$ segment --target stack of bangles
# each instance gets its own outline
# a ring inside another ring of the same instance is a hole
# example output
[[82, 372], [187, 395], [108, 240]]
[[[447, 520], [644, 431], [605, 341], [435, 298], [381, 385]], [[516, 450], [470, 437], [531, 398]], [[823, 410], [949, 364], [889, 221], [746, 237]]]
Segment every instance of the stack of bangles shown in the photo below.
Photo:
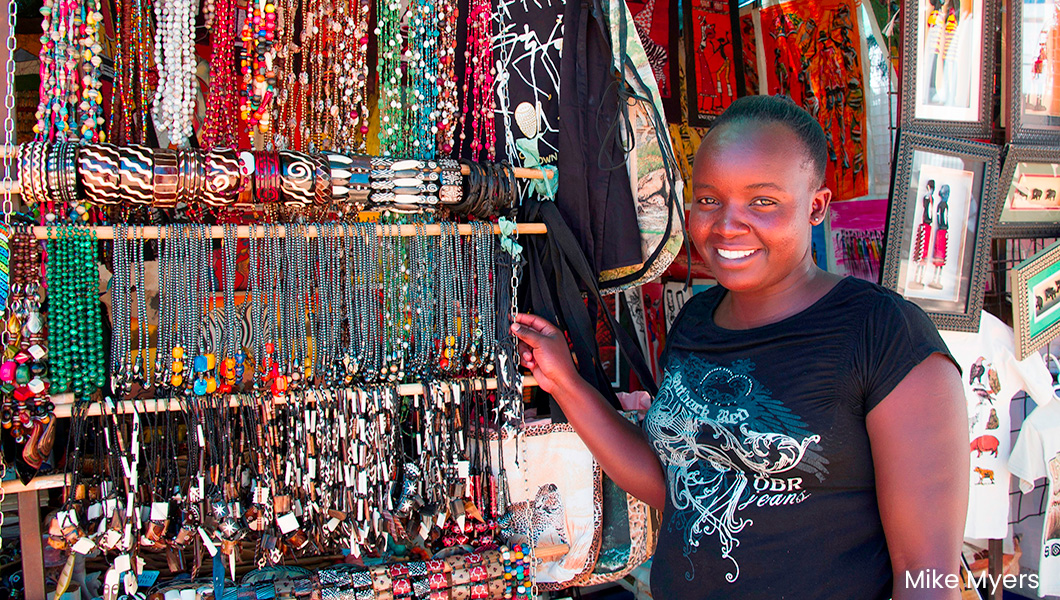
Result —
[[[28, 205], [42, 205], [42, 218], [48, 223], [89, 220], [92, 206], [122, 205], [147, 206], [164, 209], [202, 204], [216, 208], [253, 204], [354, 212], [367, 208], [405, 213], [444, 210], [454, 216], [472, 216], [484, 219], [512, 210], [518, 205], [519, 188], [512, 165], [484, 164], [449, 159], [420, 161], [337, 153], [311, 154], [290, 151], [256, 152], [219, 149], [205, 151], [194, 149], [174, 150], [132, 146], [32, 142], [19, 146], [19, 169], [22, 195]], [[464, 166], [470, 172], [466, 178], [461, 171]]]

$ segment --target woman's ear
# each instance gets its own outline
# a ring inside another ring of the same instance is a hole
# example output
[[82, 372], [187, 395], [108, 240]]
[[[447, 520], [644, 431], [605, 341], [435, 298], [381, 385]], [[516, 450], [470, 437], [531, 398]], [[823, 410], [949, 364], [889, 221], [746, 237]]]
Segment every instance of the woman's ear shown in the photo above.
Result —
[[820, 224], [824, 219], [827, 213], [828, 206], [832, 196], [831, 190], [825, 186], [821, 186], [815, 193], [811, 203], [811, 209], [810, 220], [815, 225]]

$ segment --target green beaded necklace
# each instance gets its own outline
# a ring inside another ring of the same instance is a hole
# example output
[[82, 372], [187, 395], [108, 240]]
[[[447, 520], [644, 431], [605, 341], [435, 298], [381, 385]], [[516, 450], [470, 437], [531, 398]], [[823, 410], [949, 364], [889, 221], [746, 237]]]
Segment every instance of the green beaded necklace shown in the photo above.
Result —
[[51, 351], [52, 371], [52, 394], [71, 390], [77, 398], [87, 398], [105, 383], [102, 345], [103, 341], [101, 318], [98, 299], [98, 272], [95, 259], [96, 231], [83, 227], [64, 226], [55, 231], [49, 226], [47, 271], [49, 300], [49, 315], [48, 343]]

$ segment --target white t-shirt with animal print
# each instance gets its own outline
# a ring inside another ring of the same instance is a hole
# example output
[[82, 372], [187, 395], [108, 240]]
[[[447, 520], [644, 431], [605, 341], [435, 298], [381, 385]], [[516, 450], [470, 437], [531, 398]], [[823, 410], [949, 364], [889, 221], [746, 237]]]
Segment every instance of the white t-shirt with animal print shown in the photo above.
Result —
[[1024, 422], [1008, 463], [1011, 473], [1020, 479], [1020, 490], [1026, 493], [1033, 489], [1033, 481], [1043, 477], [1047, 479], [1045, 508], [1039, 569], [1039, 596], [1060, 596], [1060, 402], [1054, 402], [1036, 408]]
[[1001, 539], [1006, 537], [1008, 528], [1009, 473], [1007, 462], [1011, 449], [1010, 400], [1022, 389], [1038, 404], [1048, 403], [1054, 396], [1051, 376], [1041, 356], [1035, 352], [1020, 362], [1015, 358], [1013, 330], [996, 317], [983, 311], [979, 333], [944, 331], [940, 332], [950, 351], [962, 367], [968, 414], [970, 461], [970, 483], [969, 506], [964, 537], [980, 539]]

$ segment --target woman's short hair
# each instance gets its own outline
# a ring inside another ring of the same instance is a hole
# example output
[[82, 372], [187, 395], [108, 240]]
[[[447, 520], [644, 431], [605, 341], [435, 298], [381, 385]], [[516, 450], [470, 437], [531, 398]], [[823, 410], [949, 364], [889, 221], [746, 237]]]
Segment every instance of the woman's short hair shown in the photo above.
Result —
[[752, 95], [736, 99], [714, 122], [712, 129], [734, 122], [751, 121], [762, 123], [779, 123], [785, 125], [802, 141], [808, 158], [812, 163], [815, 175], [822, 185], [824, 181], [827, 162], [827, 143], [824, 131], [815, 118], [788, 98], [781, 96]]

